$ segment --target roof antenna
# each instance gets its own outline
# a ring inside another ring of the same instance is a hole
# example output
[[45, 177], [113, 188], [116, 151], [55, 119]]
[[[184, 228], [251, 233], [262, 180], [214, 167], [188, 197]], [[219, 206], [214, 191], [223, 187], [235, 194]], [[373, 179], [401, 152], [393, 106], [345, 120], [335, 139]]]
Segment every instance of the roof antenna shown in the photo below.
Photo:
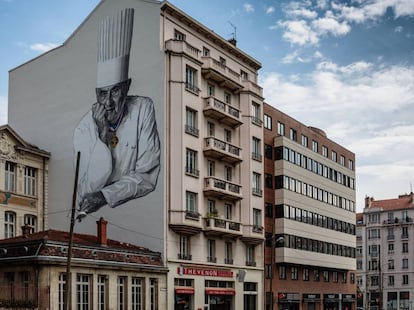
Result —
[[236, 35], [236, 26], [234, 26], [229, 20], [228, 22], [233, 28], [232, 38], [227, 41], [230, 42], [232, 45], [236, 46], [237, 42]]

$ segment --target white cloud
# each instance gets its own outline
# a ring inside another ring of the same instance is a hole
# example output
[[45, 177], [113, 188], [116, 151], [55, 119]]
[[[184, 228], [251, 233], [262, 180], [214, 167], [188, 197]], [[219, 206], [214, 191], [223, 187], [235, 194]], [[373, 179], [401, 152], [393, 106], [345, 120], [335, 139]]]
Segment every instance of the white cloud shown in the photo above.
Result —
[[316, 18], [318, 16], [317, 12], [308, 9], [302, 8], [298, 9], [289, 10], [287, 13], [290, 17], [297, 18], [304, 17], [302, 18], [312, 19]]
[[59, 46], [59, 44], [53, 43], [37, 43], [30, 45], [30, 47], [31, 50], [43, 53], [48, 51], [58, 46]]
[[317, 51], [312, 54], [310, 54], [306, 53], [299, 49], [297, 49], [290, 53], [285, 55], [282, 59], [282, 63], [285, 64], [298, 63], [296, 62], [303, 63], [308, 63], [315, 60], [315, 59], [319, 59], [323, 58], [323, 55], [318, 51]]
[[268, 7], [266, 10], [266, 14], [271, 14], [275, 12], [275, 8], [272, 6]]
[[319, 41], [317, 33], [308, 25], [306, 21], [302, 20], [294, 20], [290, 21], [279, 21], [277, 24], [286, 30], [283, 34], [283, 38], [290, 43], [295, 44], [302, 46], [307, 45], [316, 45]]
[[320, 18], [312, 22], [312, 28], [319, 34], [317, 35], [331, 34], [335, 36], [342, 36], [350, 32], [351, 28], [346, 22], [342, 22], [342, 23], [339, 22], [333, 18], [329, 17], [323, 17], [325, 18]]
[[255, 10], [252, 4], [248, 3], [245, 3], [243, 6], [244, 10], [248, 13], [251, 13], [255, 11]]

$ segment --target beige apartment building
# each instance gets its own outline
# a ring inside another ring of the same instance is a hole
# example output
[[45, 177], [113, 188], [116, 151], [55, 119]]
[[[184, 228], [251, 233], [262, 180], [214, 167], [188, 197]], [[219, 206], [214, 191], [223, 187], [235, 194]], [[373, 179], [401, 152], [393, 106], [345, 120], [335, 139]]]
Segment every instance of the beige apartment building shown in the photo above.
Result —
[[414, 259], [412, 237], [414, 233], [414, 205], [413, 201], [414, 193], [398, 195], [398, 198], [376, 200], [372, 197], [365, 197], [365, 207], [362, 213], [358, 214], [358, 235], [357, 254], [358, 291], [360, 295], [359, 304], [366, 309], [412, 309], [414, 292], [414, 268], [413, 263]]
[[[70, 205], [74, 175], [74, 134], [80, 119], [89, 113], [96, 99], [95, 90], [102, 79], [97, 54], [101, 55], [101, 45], [97, 44], [101, 21], [127, 8], [134, 21], [121, 29], [129, 29], [130, 49], [122, 57], [129, 59], [130, 95], [143, 95], [153, 108], [156, 124], [153, 128], [154, 142], [143, 145], [141, 141], [125, 142], [121, 136], [112, 146], [111, 155], [120, 147], [134, 150], [159, 145], [160, 153], [153, 179], [154, 188], [141, 197], [132, 199], [128, 197], [121, 201], [119, 206], [105, 206], [95, 213], [91, 213], [75, 227], [77, 232], [90, 233], [97, 218], [103, 216], [108, 222], [108, 233], [117, 240], [138, 244], [162, 253], [162, 258], [169, 271], [166, 284], [156, 287], [160, 296], [165, 296], [168, 309], [218, 310], [263, 309], [263, 256], [264, 248], [263, 205], [263, 104], [262, 89], [258, 84], [259, 62], [238, 48], [234, 39], [223, 38], [168, 2], [133, 0], [103, 0], [70, 37], [60, 46], [10, 71], [9, 122], [34, 143], [52, 152], [49, 195], [49, 227], [54, 228], [68, 226], [63, 204]], [[97, 166], [101, 171], [107, 169], [100, 161], [91, 161], [89, 166]], [[117, 31], [118, 24], [106, 24], [104, 31]], [[137, 165], [134, 171], [125, 178], [133, 179], [136, 171], [141, 168]], [[31, 115], [30, 119], [23, 118], [22, 109]], [[88, 154], [82, 153], [81, 161], [87, 159]], [[90, 132], [88, 138], [97, 136], [95, 132]], [[49, 126], [35, 126], [46, 122]]]
[[0, 235], [0, 239], [14, 237], [22, 234], [21, 227], [25, 225], [29, 226], [31, 232], [35, 232], [46, 229], [47, 224], [47, 216], [48, 208], [47, 204], [48, 182], [48, 174], [50, 153], [39, 148], [27, 142], [21, 138], [17, 132], [7, 125], [4, 125], [0, 127]]
[[266, 235], [265, 258], [265, 277], [266, 309], [291, 310], [326, 310], [343, 309], [356, 310], [355, 231], [355, 155], [349, 150], [329, 139], [324, 131], [303, 124], [268, 104], [264, 104], [264, 148], [265, 166], [264, 171], [265, 227]]

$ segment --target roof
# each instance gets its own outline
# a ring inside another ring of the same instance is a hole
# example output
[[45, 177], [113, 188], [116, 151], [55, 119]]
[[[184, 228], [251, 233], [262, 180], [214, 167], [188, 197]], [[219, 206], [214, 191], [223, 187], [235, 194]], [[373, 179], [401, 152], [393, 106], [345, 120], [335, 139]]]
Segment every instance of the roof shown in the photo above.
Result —
[[371, 197], [368, 208], [371, 209], [376, 208], [381, 209], [384, 211], [389, 211], [398, 210], [409, 209], [414, 208], [413, 199], [413, 193], [412, 193], [408, 195], [401, 195], [397, 198], [393, 199], [379, 200], [375, 200]]
[[[143, 247], [127, 243], [120, 242], [115, 240], [107, 239], [107, 245], [100, 245], [96, 236], [76, 233], [73, 236], [73, 242], [72, 261], [76, 264], [76, 260], [91, 264], [95, 262], [101, 265], [117, 263], [118, 265], [121, 263], [143, 267], [147, 266], [152, 267], [163, 267], [160, 252], [155, 252]], [[0, 262], [5, 260], [10, 261], [22, 260], [22, 258], [40, 261], [45, 260], [49, 261], [54, 259], [57, 262], [63, 262], [67, 260], [67, 251], [69, 243], [69, 232], [54, 230], [48, 230], [26, 235], [24, 235], [12, 238], [0, 240]]]

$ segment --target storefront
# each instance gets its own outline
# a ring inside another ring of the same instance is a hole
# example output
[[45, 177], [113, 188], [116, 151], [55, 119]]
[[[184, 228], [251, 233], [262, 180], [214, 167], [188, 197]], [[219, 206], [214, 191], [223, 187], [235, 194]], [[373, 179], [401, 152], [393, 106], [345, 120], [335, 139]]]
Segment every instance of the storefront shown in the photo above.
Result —
[[315, 310], [320, 309], [321, 297], [321, 295], [319, 294], [314, 294], [304, 293], [303, 295], [302, 293], [303, 309], [306, 310]]
[[339, 304], [341, 300], [339, 294], [324, 294], [323, 297], [323, 309], [326, 310], [342, 310], [339, 308]]
[[300, 301], [299, 294], [300, 293], [295, 293], [279, 292], [278, 295], [278, 310], [299, 310]]
[[193, 309], [193, 304], [194, 288], [192, 287], [175, 287], [175, 305], [174, 310], [188, 310]]
[[[234, 301], [235, 291], [234, 289], [214, 288], [215, 289], [209, 288], [205, 288], [205, 303], [209, 310], [234, 310]], [[216, 282], [221, 282], [220, 280]]]
[[356, 295], [354, 294], [342, 294], [342, 310], [354, 310], [355, 308], [356, 307], [352, 305], [355, 305], [356, 299]]

